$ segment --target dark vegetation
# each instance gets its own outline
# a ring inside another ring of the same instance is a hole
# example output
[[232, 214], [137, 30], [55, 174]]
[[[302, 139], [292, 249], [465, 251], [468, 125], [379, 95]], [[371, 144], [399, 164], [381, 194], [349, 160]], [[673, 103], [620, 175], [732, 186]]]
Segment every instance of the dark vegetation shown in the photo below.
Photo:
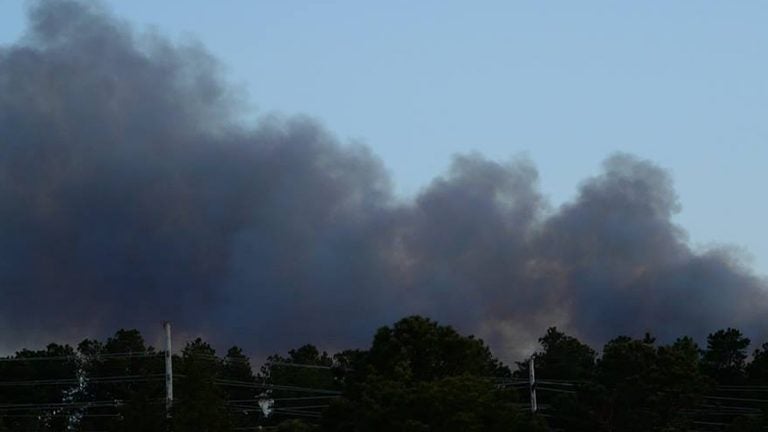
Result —
[[174, 357], [175, 397], [170, 416], [166, 416], [163, 353], [147, 345], [138, 330], [121, 330], [105, 341], [85, 340], [75, 347], [50, 343], [43, 351], [23, 350], [0, 361], [0, 431], [172, 431], [185, 432], [257, 430], [336, 432], [371, 431], [688, 431], [765, 431], [768, 403], [768, 343], [749, 354], [750, 341], [738, 330], [731, 328], [711, 333], [702, 348], [690, 337], [682, 337], [670, 344], [660, 344], [648, 333], [640, 340], [620, 335], [606, 344], [601, 353], [552, 327], [540, 339], [540, 350], [534, 355], [539, 412], [530, 413], [528, 362], [519, 362], [514, 372], [495, 358], [484, 342], [422, 317], [410, 317], [378, 330], [368, 350], [349, 350], [330, 355], [309, 344], [267, 359], [256, 374], [243, 350], [234, 346], [221, 356], [201, 338], [191, 341]]

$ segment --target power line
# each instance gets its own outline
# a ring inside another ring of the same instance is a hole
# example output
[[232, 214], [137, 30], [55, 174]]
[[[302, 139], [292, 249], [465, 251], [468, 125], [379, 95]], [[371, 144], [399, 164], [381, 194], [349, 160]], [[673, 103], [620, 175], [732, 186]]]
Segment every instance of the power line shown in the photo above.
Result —
[[118, 407], [123, 405], [123, 400], [108, 400], [106, 401], [95, 401], [73, 402], [62, 402], [40, 403], [18, 403], [0, 404], [0, 410], [38, 409], [55, 409], [78, 408]]
[[92, 355], [78, 355], [56, 356], [40, 356], [18, 357], [12, 357], [0, 358], [0, 362], [25, 362], [48, 361], [79, 360], [89, 361], [92, 360], [108, 359], [131, 358], [135, 358], [158, 357], [164, 354], [164, 351], [144, 351], [142, 352], [132, 352], [110, 353], [105, 353]]
[[226, 402], [235, 403], [258, 403], [263, 400], [276, 401], [299, 401], [306, 400], [329, 399], [336, 399], [340, 397], [339, 395], [321, 395], [319, 396], [313, 396], [291, 397], [272, 398], [252, 399], [226, 400]]
[[[5, 418], [32, 418], [55, 417], [65, 417], [67, 418], [72, 417], [73, 414], [3, 414], [2, 417]], [[101, 413], [82, 413], [77, 415], [77, 417], [120, 417], [123, 415], [115, 413], [113, 414]]]
[[86, 385], [90, 383], [110, 383], [133, 382], [138, 382], [153, 381], [161, 378], [164, 374], [152, 374], [148, 375], [129, 375], [119, 376], [97, 377], [90, 377], [66, 379], [32, 380], [8, 381], [0, 381], [0, 386], [27, 386], [50, 385], [60, 385], [81, 384]]
[[[333, 370], [342, 370], [349, 371], [352, 369], [342, 368], [341, 366], [327, 365], [320, 365], [308, 363], [300, 363], [284, 361], [267, 361], [262, 364], [265, 365], [293, 367], [316, 369]], [[220, 357], [215, 355], [205, 354], [191, 354], [190, 357], [204, 359], [214, 361], [220, 361], [229, 362], [227, 361], [241, 362], [251, 364], [251, 362], [248, 358], [230, 357]]]
[[537, 386], [537, 390], [539, 390], [547, 392], [551, 392], [562, 393], [573, 394], [578, 393], [575, 391], [558, 389], [539, 386]]
[[[266, 362], [265, 364], [277, 366], [296, 367], [300, 368], [319, 369], [327, 370], [336, 369], [341, 369], [340, 367], [319, 365], [288, 362], [276, 362]], [[348, 370], [347, 368], [343, 370]]]
[[721, 400], [734, 401], [749, 402], [764, 403], [768, 403], [768, 400], [764, 399], [742, 398], [727, 397], [715, 396], [703, 396], [704, 399]]
[[14, 357], [0, 358], [0, 362], [22, 362], [45, 361], [73, 360], [80, 358], [76, 356], [38, 356], [36, 357]]
[[250, 388], [292, 391], [303, 392], [312, 392], [316, 393], [340, 395], [340, 391], [325, 389], [321, 389], [293, 386], [284, 385], [264, 384], [245, 381], [227, 380], [219, 379], [214, 381], [215, 384], [227, 386]]
[[297, 410], [281, 409], [277, 408], [272, 410], [274, 413], [281, 414], [288, 414], [294, 416], [302, 416], [315, 418], [319, 418], [322, 416], [320, 413], [312, 412]]

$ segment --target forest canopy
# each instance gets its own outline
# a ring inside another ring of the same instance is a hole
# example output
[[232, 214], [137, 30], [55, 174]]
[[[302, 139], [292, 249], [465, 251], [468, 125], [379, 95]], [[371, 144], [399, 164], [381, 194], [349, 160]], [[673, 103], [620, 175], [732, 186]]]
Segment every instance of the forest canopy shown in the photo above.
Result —
[[[708, 430], [739, 431], [763, 430], [768, 424], [765, 409], [768, 405], [768, 342], [750, 351], [751, 341], [735, 328], [712, 331], [700, 347], [692, 337], [682, 336], [670, 344], [661, 344], [649, 333], [640, 338], [616, 336], [598, 351], [552, 326], [539, 340], [540, 347], [530, 358], [511, 367], [502, 363], [484, 341], [422, 316], [409, 316], [376, 331], [368, 348], [326, 353], [310, 343], [263, 359], [251, 359], [236, 345], [221, 353], [200, 337], [189, 341], [173, 357], [173, 405], [166, 406], [164, 353], [147, 344], [139, 331], [121, 329], [105, 340], [86, 339], [76, 346], [54, 343], [40, 350], [24, 349], [0, 360], [0, 431], [171, 431], [184, 432], [257, 430], [335, 432], [372, 431], [661, 431]], [[536, 395], [538, 410], [531, 411], [532, 388]], [[530, 363], [535, 366], [535, 380], [530, 381]]]

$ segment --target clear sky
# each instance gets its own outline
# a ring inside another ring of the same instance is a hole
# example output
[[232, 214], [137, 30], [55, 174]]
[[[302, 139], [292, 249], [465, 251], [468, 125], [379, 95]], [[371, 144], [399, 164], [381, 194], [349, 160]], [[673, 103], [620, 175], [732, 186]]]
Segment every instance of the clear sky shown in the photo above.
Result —
[[[689, 231], [694, 245], [733, 244], [752, 254], [757, 272], [768, 276], [768, 241], [763, 227], [768, 219], [768, 202], [764, 194], [768, 179], [768, 3], [761, 1], [568, 1], [385, 1], [203, 1], [109, 0], [114, 12], [143, 28], [151, 27], [177, 40], [197, 39], [220, 59], [230, 80], [243, 87], [256, 112], [306, 113], [320, 120], [343, 140], [364, 141], [384, 160], [402, 196], [412, 195], [445, 169], [454, 153], [477, 151], [500, 161], [523, 153], [540, 169], [542, 189], [556, 206], [572, 197], [581, 179], [598, 172], [601, 161], [614, 151], [626, 151], [652, 160], [672, 171], [684, 210], [676, 220]], [[0, 44], [17, 39], [24, 26], [24, 1], [0, 0]]]

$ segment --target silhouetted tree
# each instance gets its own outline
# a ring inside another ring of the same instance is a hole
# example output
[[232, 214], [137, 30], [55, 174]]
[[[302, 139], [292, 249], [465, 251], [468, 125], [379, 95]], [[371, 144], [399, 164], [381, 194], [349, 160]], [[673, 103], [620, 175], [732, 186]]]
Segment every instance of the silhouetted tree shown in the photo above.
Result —
[[525, 431], [544, 430], [542, 425], [528, 418], [520, 409], [515, 391], [497, 386], [495, 378], [510, 376], [509, 370], [499, 362], [481, 340], [460, 335], [452, 328], [421, 317], [410, 317], [377, 331], [371, 348], [367, 353], [349, 352], [343, 358], [354, 372], [346, 376], [344, 398], [335, 402], [325, 413], [322, 420], [323, 430], [330, 431], [457, 431]]
[[226, 399], [235, 408], [231, 411], [233, 427], [239, 430], [243, 430], [256, 427], [259, 420], [263, 418], [262, 411], [258, 404], [258, 400], [261, 390], [255, 387], [256, 379], [251, 367], [250, 361], [241, 348], [235, 346], [228, 350], [222, 364], [221, 379], [232, 381], [232, 385], [224, 385], [223, 388]]
[[306, 345], [289, 351], [287, 357], [276, 354], [268, 357], [267, 362], [262, 366], [259, 377], [263, 383], [282, 386], [297, 386], [322, 389], [331, 389], [336, 388], [337, 384], [331, 369], [334, 364], [331, 356], [325, 352], [321, 352], [313, 345]]
[[[65, 431], [71, 422], [67, 415], [77, 413], [74, 409], [66, 408], [56, 411], [37, 408], [40, 404], [53, 403], [67, 403], [76, 386], [70, 382], [78, 377], [77, 364], [74, 358], [75, 351], [71, 346], [52, 343], [47, 346], [45, 350], [21, 350], [11, 357], [16, 360], [31, 359], [26, 361], [0, 362], [0, 375], [5, 381], [24, 382], [47, 380], [70, 380], [61, 384], [33, 385], [8, 385], [0, 386], [0, 404], [18, 405], [23, 404], [34, 404], [29, 408], [4, 408], [0, 414], [0, 423], [10, 431], [47, 431], [54, 432]], [[40, 360], [48, 357], [51, 360]]]
[[[511, 380], [510, 370], [495, 358], [483, 341], [416, 315], [377, 330], [369, 350], [345, 350], [332, 356], [312, 345], [304, 345], [283, 355], [270, 355], [256, 377], [243, 350], [234, 346], [220, 359], [212, 347], [200, 339], [189, 342], [174, 360], [176, 377], [175, 403], [170, 423], [166, 420], [163, 396], [163, 355], [147, 345], [137, 330], [120, 330], [105, 341], [86, 340], [78, 345], [77, 352], [67, 345], [50, 344], [45, 350], [22, 350], [0, 365], [0, 431], [70, 432], [98, 430], [113, 432], [227, 432], [265, 427], [288, 432], [387, 432], [544, 431], [548, 428], [573, 432], [597, 432], [686, 431], [708, 425], [729, 431], [749, 432], [767, 429], [763, 388], [768, 385], [768, 343], [755, 350], [749, 363], [746, 352], [750, 341], [735, 329], [718, 330], [707, 337], [707, 348], [701, 351], [692, 338], [683, 337], [668, 345], [660, 345], [648, 334], [643, 338], [617, 337], [606, 344], [600, 357], [588, 345], [552, 327], [539, 340], [542, 349], [535, 354], [539, 403], [549, 425], [527, 411], [527, 385]], [[515, 379], [527, 379], [527, 362], [520, 362]], [[262, 402], [272, 400], [272, 416], [262, 415]]]
[[[85, 384], [77, 394], [77, 398], [85, 402], [115, 401], [119, 406], [112, 408], [88, 409], [80, 422], [80, 427], [85, 430], [106, 430], [118, 432], [127, 432], [139, 430], [150, 432], [166, 430], [164, 406], [161, 401], [164, 387], [162, 353], [156, 353], [154, 348], [147, 346], [139, 331], [121, 329], [103, 343], [93, 340], [85, 340], [79, 344], [78, 349], [81, 355], [81, 369], [84, 375]], [[116, 417], [98, 416], [115, 413]]]
[[[553, 380], [545, 386], [539, 383], [539, 398], [548, 408], [548, 413], [557, 417], [549, 421], [556, 427], [571, 431], [593, 430], [594, 422], [590, 419], [594, 416], [588, 414], [589, 406], [583, 399], [592, 393], [588, 380], [594, 377], [595, 369], [596, 353], [592, 348], [575, 338], [560, 331], [552, 326], [539, 340], [542, 350], [534, 354], [537, 380]], [[517, 379], [527, 380], [529, 372], [529, 361], [517, 362], [518, 369], [514, 374]], [[555, 384], [554, 381], [562, 381], [562, 384]], [[579, 391], [578, 397], [574, 392]], [[547, 388], [554, 389], [547, 392]]]
[[379, 329], [374, 338], [372, 346], [367, 357], [368, 364], [381, 376], [406, 382], [425, 381], [465, 374], [484, 377], [510, 377], [510, 370], [494, 357], [483, 341], [470, 336], [462, 336], [450, 326], [441, 326], [427, 318], [413, 316], [399, 321], [392, 326]]
[[702, 365], [705, 372], [720, 384], [740, 384], [744, 382], [745, 378], [745, 363], [747, 356], [747, 351], [750, 341], [738, 329], [728, 328], [708, 335], [707, 340], [707, 349], [703, 352]]
[[749, 383], [753, 385], [764, 385], [768, 384], [768, 343], [764, 343], [761, 347], [756, 349], [753, 353], [752, 360], [746, 367], [746, 371]]
[[278, 432], [312, 432], [317, 430], [317, 427], [304, 421], [296, 419], [290, 419], [282, 422], [277, 425], [275, 429]]
[[187, 344], [183, 350], [179, 359], [175, 360], [175, 372], [181, 376], [176, 387], [178, 396], [174, 406], [173, 415], [173, 431], [178, 432], [224, 432], [232, 430], [229, 413], [226, 403], [226, 392], [215, 382], [221, 377], [222, 361], [216, 356], [215, 351], [210, 345], [198, 338]]
[[[572, 380], [586, 380], [593, 377], [595, 365], [596, 353], [592, 348], [575, 338], [560, 331], [555, 327], [551, 327], [539, 340], [543, 350], [534, 354], [536, 374], [541, 379]], [[519, 378], [528, 379], [528, 361], [517, 363], [518, 369], [515, 374]]]
[[[329, 397], [333, 397], [332, 393], [340, 390], [338, 377], [333, 368], [334, 364], [332, 357], [328, 353], [319, 351], [314, 345], [306, 345], [289, 351], [287, 356], [282, 356], [277, 354], [270, 356], [262, 367], [258, 378], [260, 382], [266, 385], [269, 398], [274, 401], [272, 413], [269, 420], [271, 424], [276, 424], [300, 414], [291, 411], [309, 411], [306, 415], [308, 421], [319, 416], [324, 406], [328, 404]], [[299, 427], [292, 423], [286, 423], [295, 427]]]
[[642, 340], [625, 337], [615, 338], [604, 347], [603, 355], [597, 363], [594, 381], [580, 381], [569, 387], [571, 393], [550, 396], [552, 407], [553, 423], [564, 430], [573, 431], [664, 431], [686, 430], [691, 419], [688, 413], [702, 401], [703, 394], [710, 389], [709, 380], [701, 372], [699, 365], [699, 350], [691, 338], [682, 338], [670, 345], [656, 347], [654, 338], [647, 334]]

